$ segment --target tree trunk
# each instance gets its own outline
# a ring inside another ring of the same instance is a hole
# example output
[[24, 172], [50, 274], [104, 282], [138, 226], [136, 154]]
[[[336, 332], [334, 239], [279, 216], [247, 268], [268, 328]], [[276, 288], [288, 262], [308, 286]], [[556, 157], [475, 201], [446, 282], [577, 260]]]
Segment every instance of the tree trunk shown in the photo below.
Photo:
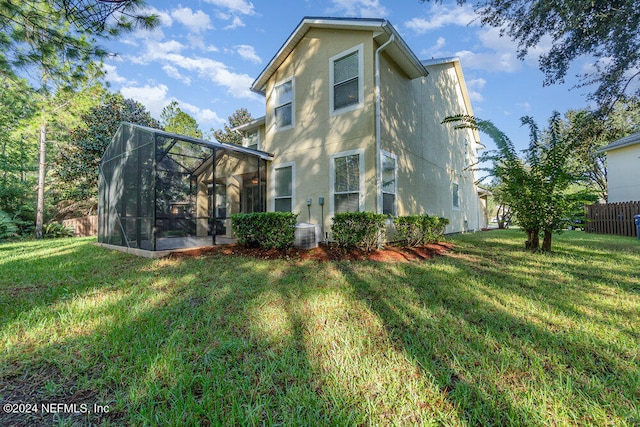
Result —
[[542, 251], [549, 252], [551, 252], [552, 236], [552, 232], [545, 229], [544, 233], [544, 237], [542, 247]]
[[39, 153], [38, 176], [37, 201], [36, 208], [36, 238], [39, 239], [43, 238], [43, 224], [44, 202], [45, 179], [46, 167], [46, 121], [43, 121], [40, 128], [40, 144]]
[[531, 230], [527, 231], [527, 240], [525, 243], [525, 248], [532, 251], [532, 252], [536, 252], [540, 248], [539, 235], [539, 229], [535, 229], [537, 230]]

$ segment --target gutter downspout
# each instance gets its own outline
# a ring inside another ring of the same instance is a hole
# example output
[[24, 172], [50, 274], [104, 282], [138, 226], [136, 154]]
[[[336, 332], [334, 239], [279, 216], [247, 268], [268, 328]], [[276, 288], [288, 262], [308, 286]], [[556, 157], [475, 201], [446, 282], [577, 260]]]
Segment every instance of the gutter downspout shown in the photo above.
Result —
[[395, 40], [394, 34], [391, 34], [390, 38], [382, 45], [377, 48], [375, 54], [375, 75], [376, 109], [375, 113], [376, 117], [376, 150], [375, 154], [376, 158], [376, 213], [382, 213], [382, 207], [381, 162], [381, 113], [380, 74], [380, 53], [390, 44]]

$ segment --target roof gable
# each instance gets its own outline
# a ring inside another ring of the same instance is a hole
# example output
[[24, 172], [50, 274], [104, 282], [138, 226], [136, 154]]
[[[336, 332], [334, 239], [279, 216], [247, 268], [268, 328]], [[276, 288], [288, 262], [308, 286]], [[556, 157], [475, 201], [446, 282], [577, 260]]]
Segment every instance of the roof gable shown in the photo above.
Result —
[[[464, 102], [464, 106], [466, 110], [465, 114], [472, 116], [474, 115], [469, 95], [461, 65], [460, 59], [457, 57], [449, 57], [447, 58], [434, 58], [427, 60], [423, 60], [421, 61], [424, 67], [428, 70], [433, 67], [450, 64], [454, 68], [459, 86]], [[479, 133], [477, 129], [473, 129], [472, 131], [476, 143], [483, 147], [485, 146], [480, 141]]]
[[383, 19], [359, 18], [340, 18], [304, 17], [275, 55], [256, 79], [252, 85], [251, 90], [264, 95], [264, 88], [267, 82], [312, 27], [313, 28], [341, 30], [370, 31], [377, 43], [381, 45], [394, 36], [394, 40], [385, 51], [411, 79], [428, 75], [427, 70], [389, 22]]

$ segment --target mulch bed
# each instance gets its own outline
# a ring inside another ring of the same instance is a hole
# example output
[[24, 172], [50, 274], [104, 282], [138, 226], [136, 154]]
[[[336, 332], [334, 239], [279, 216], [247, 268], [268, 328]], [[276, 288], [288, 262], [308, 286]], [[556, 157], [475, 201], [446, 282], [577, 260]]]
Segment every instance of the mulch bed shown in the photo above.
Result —
[[405, 262], [427, 260], [450, 251], [455, 246], [451, 243], [442, 242], [419, 247], [410, 248], [387, 246], [383, 248], [368, 252], [357, 249], [346, 250], [334, 244], [322, 244], [317, 248], [306, 250], [293, 248], [283, 251], [271, 249], [254, 248], [236, 244], [191, 249], [170, 253], [169, 258], [185, 258], [196, 257], [213, 254], [243, 256], [266, 260], [275, 259], [309, 260], [320, 261], [338, 261], [342, 260], [355, 261], [362, 261], [366, 260], [380, 262]]

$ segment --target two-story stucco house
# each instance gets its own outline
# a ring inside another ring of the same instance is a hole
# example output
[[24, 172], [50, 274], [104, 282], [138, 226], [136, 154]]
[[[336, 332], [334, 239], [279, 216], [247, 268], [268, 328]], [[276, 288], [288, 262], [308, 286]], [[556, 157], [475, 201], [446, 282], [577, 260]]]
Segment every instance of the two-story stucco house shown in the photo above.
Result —
[[102, 244], [147, 255], [177, 248], [214, 244], [233, 237], [231, 214], [261, 211], [290, 211], [299, 214], [298, 221], [315, 224], [323, 239], [331, 239], [331, 219], [336, 212], [367, 211], [391, 215], [428, 214], [449, 218], [448, 233], [476, 230], [486, 226], [485, 201], [474, 183], [473, 165], [480, 145], [478, 133], [469, 129], [455, 130], [440, 123], [445, 117], [458, 114], [473, 115], [459, 60], [454, 58], [420, 61], [388, 21], [375, 19], [304, 18], [255, 81], [251, 89], [265, 97], [266, 116], [235, 129], [244, 134], [244, 146], [206, 141], [123, 122], [104, 155], [100, 164], [98, 241]]
[[265, 97], [266, 115], [236, 129], [244, 134], [244, 145], [274, 154], [268, 167], [267, 210], [300, 212], [299, 221], [319, 224], [329, 233], [333, 213], [360, 210], [395, 215], [427, 213], [447, 217], [451, 222], [446, 232], [478, 230], [486, 225], [485, 203], [475, 183], [472, 165], [481, 146], [477, 132], [470, 130], [455, 130], [440, 123], [445, 117], [458, 114], [473, 114], [460, 63], [457, 58], [419, 60], [388, 21], [380, 19], [309, 18], [303, 19], [254, 82], [251, 89]]

